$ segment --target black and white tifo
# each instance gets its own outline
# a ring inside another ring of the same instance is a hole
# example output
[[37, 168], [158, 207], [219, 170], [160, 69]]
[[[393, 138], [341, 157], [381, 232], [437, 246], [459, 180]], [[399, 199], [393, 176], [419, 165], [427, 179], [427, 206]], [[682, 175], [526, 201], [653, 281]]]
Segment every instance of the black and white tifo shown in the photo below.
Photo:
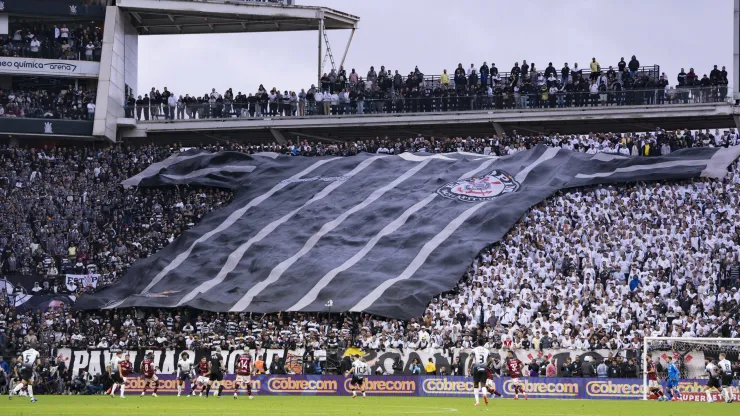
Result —
[[77, 305], [84, 309], [131, 307], [165, 307], [188, 306], [211, 311], [244, 311], [266, 313], [281, 311], [310, 311], [333, 312], [360, 311], [401, 319], [421, 316], [432, 297], [453, 288], [481, 250], [500, 240], [527, 210], [559, 190], [590, 185], [703, 177], [724, 178], [729, 165], [740, 155], [740, 147], [688, 149], [657, 157], [629, 157], [602, 153], [594, 155], [543, 146], [502, 158], [467, 153], [379, 155], [367, 154], [351, 157], [293, 157], [269, 153], [253, 155], [230, 152], [216, 154], [193, 151], [185, 152], [155, 164], [122, 184], [126, 186], [204, 185], [235, 189], [235, 200], [227, 207], [211, 214], [155, 255], [136, 262], [118, 283], [80, 299]]

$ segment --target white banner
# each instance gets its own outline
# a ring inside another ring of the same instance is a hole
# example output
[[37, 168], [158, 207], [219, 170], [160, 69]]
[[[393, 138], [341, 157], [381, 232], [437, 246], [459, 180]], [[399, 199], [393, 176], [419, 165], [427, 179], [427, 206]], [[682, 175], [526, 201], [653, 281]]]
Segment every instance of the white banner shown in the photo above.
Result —
[[77, 290], [78, 287], [86, 288], [87, 287], [97, 288], [98, 283], [100, 276], [99, 274], [90, 274], [82, 275], [66, 274], [66, 285], [67, 289], [73, 292]]
[[97, 78], [100, 71], [100, 62], [69, 60], [57, 60], [11, 57], [2, 57], [0, 60], [0, 74], [17, 74], [46, 75], [81, 78]]
[[[414, 359], [419, 359], [421, 366], [421, 375], [425, 374], [424, 366], [430, 358], [434, 361], [438, 372], [444, 366], [448, 375], [451, 373], [451, 366], [457, 356], [467, 372], [472, 350], [462, 349], [443, 350], [430, 348], [425, 350], [391, 349], [384, 351], [365, 351], [365, 359], [371, 368], [373, 375], [377, 372], [388, 374], [411, 374], [410, 367]], [[558, 372], [567, 358], [574, 360], [579, 357], [582, 363], [587, 360], [597, 363], [606, 358], [620, 356], [626, 359], [634, 358], [638, 373], [641, 374], [642, 366], [636, 351], [621, 351], [598, 350], [590, 351], [559, 349], [548, 349], [544, 351], [532, 350], [517, 350], [513, 351], [517, 358], [527, 365], [535, 359], [555, 360]], [[83, 369], [98, 375], [108, 364], [113, 354], [110, 350], [93, 350], [60, 348], [56, 354], [75, 375]], [[160, 369], [158, 374], [174, 374], [176, 370], [175, 364], [182, 351], [169, 349], [165, 351], [132, 349], [128, 351], [137, 371], [145, 353], [150, 351], [154, 352], [154, 361]], [[264, 357], [264, 369], [268, 369], [274, 355], [279, 357], [291, 372], [300, 373], [304, 349], [289, 350], [277, 349], [260, 349], [248, 351], [253, 358], [257, 355]], [[700, 351], [689, 351], [684, 357], [684, 368], [682, 372], [685, 378], [701, 378], [704, 373], [704, 353]], [[222, 354], [229, 374], [233, 373], [237, 356], [245, 352], [242, 350], [224, 350]], [[194, 351], [186, 350], [196, 363], [203, 356], [209, 357], [212, 353], [202, 350]], [[659, 361], [665, 369], [666, 352], [656, 351], [650, 354], [654, 361]], [[504, 359], [508, 350], [491, 350], [492, 355]], [[400, 364], [402, 370], [394, 370], [394, 364]], [[355, 353], [353, 348], [347, 352]]]

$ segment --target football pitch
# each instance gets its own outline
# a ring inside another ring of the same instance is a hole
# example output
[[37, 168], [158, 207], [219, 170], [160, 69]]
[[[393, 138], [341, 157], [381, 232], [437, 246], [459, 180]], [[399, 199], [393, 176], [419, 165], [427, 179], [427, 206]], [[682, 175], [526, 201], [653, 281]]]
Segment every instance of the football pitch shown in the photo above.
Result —
[[475, 407], [473, 398], [370, 397], [366, 399], [345, 397], [310, 397], [306, 396], [260, 397], [250, 400], [243, 396], [236, 400], [231, 396], [216, 398], [162, 396], [158, 397], [131, 395], [125, 399], [97, 396], [38, 396], [39, 402], [31, 403], [27, 397], [14, 397], [11, 402], [6, 398], [0, 399], [0, 416], [30, 415], [64, 415], [87, 416], [119, 415], [123, 416], [140, 415], [175, 415], [179, 416], [200, 415], [230, 416], [235, 415], [307, 415], [324, 416], [375, 415], [380, 416], [403, 415], [449, 415], [453, 416], [474, 415], [541, 416], [631, 416], [641, 415], [658, 416], [737, 415], [740, 408], [738, 404], [688, 402], [660, 402], [593, 400], [594, 401], [538, 399], [526, 401], [522, 400], [502, 399], [491, 400], [488, 406]]

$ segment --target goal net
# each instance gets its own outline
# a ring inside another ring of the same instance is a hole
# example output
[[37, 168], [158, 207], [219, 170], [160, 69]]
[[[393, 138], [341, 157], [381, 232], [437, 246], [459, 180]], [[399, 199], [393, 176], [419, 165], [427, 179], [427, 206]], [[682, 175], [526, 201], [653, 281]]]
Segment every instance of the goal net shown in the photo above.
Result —
[[[670, 356], [679, 369], [681, 381], [694, 381], [707, 379], [705, 368], [707, 359], [717, 362], [721, 353], [725, 354], [727, 359], [734, 364], [738, 363], [740, 351], [740, 339], [734, 338], [681, 338], [659, 337], [646, 337], [642, 354], [654, 363], [657, 371], [658, 380], [663, 381], [667, 375], [667, 357]], [[649, 394], [647, 373], [648, 361], [644, 359], [642, 363], [643, 381], [643, 399], [647, 399]]]

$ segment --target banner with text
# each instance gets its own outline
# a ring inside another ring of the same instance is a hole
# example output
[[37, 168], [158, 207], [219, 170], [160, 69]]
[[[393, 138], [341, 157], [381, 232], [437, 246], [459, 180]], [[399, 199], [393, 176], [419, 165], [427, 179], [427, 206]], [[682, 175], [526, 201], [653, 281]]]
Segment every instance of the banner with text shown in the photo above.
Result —
[[100, 71], [100, 63], [92, 61], [62, 60], [56, 60], [14, 57], [0, 57], [0, 74], [44, 75], [83, 78], [97, 78]]
[[[538, 378], [524, 378], [524, 389], [530, 399], [582, 399], [637, 400], [642, 398], [642, 381], [638, 379], [574, 378]], [[471, 378], [460, 377], [412, 376], [370, 376], [365, 379], [364, 390], [368, 395], [389, 396], [466, 397], [473, 397], [473, 383]], [[252, 377], [252, 392], [257, 395], [350, 395], [352, 391], [350, 384], [351, 378], [340, 376], [265, 375]], [[687, 380], [678, 384], [684, 401], [706, 401], [704, 390], [704, 382], [700, 380]], [[160, 375], [158, 394], [177, 394], [177, 380], [173, 374]], [[509, 377], [494, 379], [496, 388], [504, 398], [510, 398], [514, 396], [513, 382]], [[126, 392], [130, 394], [138, 394], [144, 389], [145, 381], [141, 375], [128, 377], [126, 383]], [[237, 386], [234, 375], [227, 375], [222, 383], [225, 394], [231, 394]], [[198, 391], [200, 384], [191, 382], [185, 386], [185, 392]], [[713, 396], [715, 400], [722, 400], [717, 392]]]
[[66, 281], [65, 281], [67, 289], [74, 293], [78, 288], [89, 288], [87, 287], [97, 288], [98, 283], [100, 276], [99, 274], [66, 274], [65, 277]]
[[[447, 374], [452, 374], [457, 356], [465, 372], [468, 367], [468, 360], [472, 359], [471, 350], [458, 348], [448, 350], [438, 349], [369, 351], [365, 352], [364, 359], [371, 368], [372, 374], [411, 374], [411, 366], [414, 360], [418, 360], [422, 365], [422, 374], [425, 374], [423, 366], [431, 358], [434, 362], [438, 372], [444, 367]], [[561, 349], [548, 349], [544, 351], [532, 350], [517, 350], [513, 351], [518, 359], [522, 361], [525, 365], [535, 360], [554, 360], [559, 370], [567, 358], [573, 360], [580, 359], [582, 363], [590, 359], [593, 363], [619, 356], [627, 360], [634, 358], [638, 364], [636, 352], [629, 350], [614, 351], [604, 350], [585, 351]], [[97, 374], [103, 371], [110, 361], [112, 354], [111, 350], [90, 350], [84, 349], [74, 350], [63, 348], [58, 350], [57, 355], [63, 358], [74, 375], [84, 369], [93, 374]], [[188, 352], [191, 360], [199, 361], [203, 357], [210, 357], [212, 352], [200, 349], [195, 351], [185, 350], [127, 350], [137, 370], [143, 357], [149, 351], [154, 352], [154, 362], [160, 369], [159, 374], [173, 374], [177, 371], [175, 365], [182, 352]], [[291, 373], [301, 373], [304, 349], [289, 350], [283, 349], [260, 349], [247, 351], [256, 360], [256, 356], [262, 357], [265, 369], [269, 367], [274, 357], [278, 357]], [[237, 357], [245, 352], [240, 349], [221, 351], [229, 374], [233, 373]], [[698, 378], [703, 376], [703, 366], [687, 366], [687, 378]], [[704, 353], [700, 351], [692, 351], [686, 355], [697, 362], [704, 362]], [[654, 351], [651, 358], [665, 365], [665, 352]], [[508, 350], [491, 350], [492, 356], [504, 359]], [[401, 365], [402, 371], [394, 371], [393, 366]]]

